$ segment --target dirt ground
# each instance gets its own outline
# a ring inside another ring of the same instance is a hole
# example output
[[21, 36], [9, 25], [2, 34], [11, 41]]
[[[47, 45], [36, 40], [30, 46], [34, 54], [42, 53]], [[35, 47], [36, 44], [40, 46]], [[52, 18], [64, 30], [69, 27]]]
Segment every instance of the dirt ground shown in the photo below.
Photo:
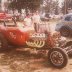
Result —
[[[0, 52], [0, 72], [72, 72], [72, 57], [69, 57], [69, 61], [66, 67], [61, 69], [58, 69], [50, 65], [48, 61], [47, 56], [39, 54], [33, 51], [33, 52], [29, 50], [26, 51], [14, 50], [14, 48], [9, 51], [8, 49], [8, 51]], [[49, 22], [54, 25], [50, 25], [52, 33], [54, 31], [56, 22], [51, 23], [53, 22]]]
[[70, 56], [69, 61], [69, 62], [65, 68], [59, 69], [56, 68], [52, 66], [48, 63], [48, 60], [46, 56], [40, 54], [34, 53], [36, 52], [32, 52], [29, 50], [25, 51], [15, 50], [13, 48], [13, 50], [2, 52], [0, 54], [0, 72], [72, 72], [72, 60]]

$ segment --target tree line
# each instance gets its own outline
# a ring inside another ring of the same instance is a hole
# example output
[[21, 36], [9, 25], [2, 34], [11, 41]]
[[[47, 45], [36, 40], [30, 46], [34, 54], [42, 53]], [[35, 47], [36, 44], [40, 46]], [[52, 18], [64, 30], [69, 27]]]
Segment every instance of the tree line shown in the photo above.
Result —
[[67, 13], [68, 13], [68, 9], [70, 8], [71, 10], [72, 6], [72, 0], [65, 0], [62, 2], [62, 6], [60, 8], [59, 4], [59, 0], [54, 0], [56, 1], [52, 0], [12, 0], [9, 5], [8, 8], [14, 10], [15, 9], [19, 9], [17, 10], [21, 11], [21, 9], [25, 9], [26, 11], [29, 10], [32, 12], [37, 11], [35, 10], [40, 10], [38, 9], [42, 6], [45, 11], [45, 12], [50, 13], [53, 11], [56, 13], [54, 14], [58, 14], [60, 10], [61, 8], [61, 10], [64, 14]]

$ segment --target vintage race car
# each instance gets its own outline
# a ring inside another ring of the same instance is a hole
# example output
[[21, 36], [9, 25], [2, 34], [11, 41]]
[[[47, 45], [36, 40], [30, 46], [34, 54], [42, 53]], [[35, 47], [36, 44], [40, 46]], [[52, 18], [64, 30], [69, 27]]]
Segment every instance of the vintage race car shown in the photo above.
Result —
[[12, 17], [12, 20], [7, 21], [5, 20], [2, 24], [1, 22], [0, 29], [0, 49], [4, 49], [3, 50], [7, 48], [8, 48], [9, 45], [18, 46], [24, 46], [26, 49], [25, 45], [29, 46], [27, 47], [34, 49], [32, 48], [36, 48], [38, 50], [43, 50], [41, 49], [46, 50], [50, 49], [49, 50], [47, 56], [48, 57], [48, 61], [54, 66], [58, 68], [62, 68], [66, 66], [68, 61], [68, 56], [66, 51], [65, 53], [65, 50], [61, 48], [57, 48], [56, 45], [55, 39], [54, 41], [52, 34], [51, 36], [50, 32], [46, 31], [46, 30], [42, 32], [35, 32], [34, 27], [33, 26], [29, 27], [24, 25], [24, 23], [18, 22], [16, 22]]

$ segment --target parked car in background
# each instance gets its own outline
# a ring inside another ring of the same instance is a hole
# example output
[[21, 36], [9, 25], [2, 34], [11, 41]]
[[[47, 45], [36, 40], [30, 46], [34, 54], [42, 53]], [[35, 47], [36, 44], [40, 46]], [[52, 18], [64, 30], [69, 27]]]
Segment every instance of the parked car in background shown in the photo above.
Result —
[[41, 20], [44, 21], [49, 21], [50, 17], [51, 18], [49, 14], [48, 13], [45, 13], [41, 16]]
[[13, 15], [5, 12], [0, 12], [0, 21], [8, 20], [11, 19], [12, 16]]
[[57, 24], [55, 30], [56, 28], [56, 31], [60, 32], [61, 35], [65, 37], [72, 37], [72, 13], [64, 15], [61, 21]]

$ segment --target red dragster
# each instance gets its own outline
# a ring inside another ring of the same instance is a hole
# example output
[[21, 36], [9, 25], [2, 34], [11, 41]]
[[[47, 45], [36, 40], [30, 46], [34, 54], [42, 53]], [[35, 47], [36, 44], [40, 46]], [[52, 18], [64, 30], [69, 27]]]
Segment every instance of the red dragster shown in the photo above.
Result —
[[31, 48], [33, 49], [34, 48], [41, 50], [40, 49], [46, 50], [50, 49], [48, 53], [48, 58], [51, 64], [56, 67], [61, 68], [65, 67], [67, 63], [68, 60], [67, 57], [68, 59], [67, 55], [64, 50], [60, 48], [56, 48], [55, 46], [55, 42], [53, 38], [50, 33], [51, 32], [46, 31], [46, 30], [43, 32], [35, 32], [34, 27], [33, 26], [29, 26], [29, 27], [24, 25], [24, 23], [22, 23], [16, 22], [12, 17], [12, 20], [7, 21], [5, 20], [2, 24], [1, 22], [0, 29], [0, 49], [3, 49], [8, 48], [8, 45], [21, 46], [25, 46], [26, 45]]

